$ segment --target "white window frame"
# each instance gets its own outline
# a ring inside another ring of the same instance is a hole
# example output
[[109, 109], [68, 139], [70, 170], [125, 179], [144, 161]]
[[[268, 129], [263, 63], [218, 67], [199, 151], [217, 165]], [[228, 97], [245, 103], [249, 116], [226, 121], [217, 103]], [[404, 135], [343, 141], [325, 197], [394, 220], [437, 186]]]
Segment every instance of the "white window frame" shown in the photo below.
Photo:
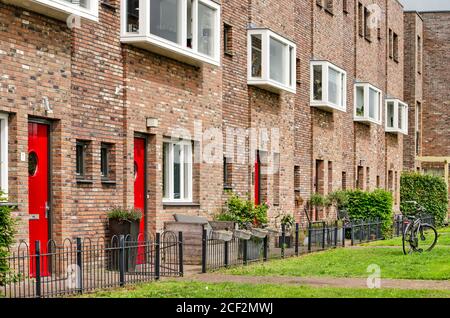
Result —
[[[168, 138], [164, 138], [163, 143], [169, 144], [169, 164], [167, 168], [168, 172], [168, 186], [169, 196], [165, 198], [165, 194], [163, 190], [163, 203], [192, 203], [193, 199], [193, 161], [192, 157], [193, 147], [192, 141], [184, 140], [175, 140]], [[188, 186], [190, 190], [187, 198], [174, 199], [174, 177], [173, 173], [174, 153], [173, 151], [174, 145], [181, 145], [181, 152], [180, 159], [181, 157], [180, 168], [180, 193], [183, 194], [184, 192], [184, 157], [185, 159], [184, 150], [186, 145], [190, 146], [189, 151], [188, 157], [191, 158], [190, 167], [188, 174]], [[162, 157], [164, 162], [164, 146], [162, 151], [163, 151]], [[165, 181], [163, 177], [163, 185]], [[164, 164], [163, 167], [164, 170]]]
[[[296, 93], [296, 52], [297, 48], [295, 43], [277, 34], [269, 29], [262, 28], [248, 29], [247, 49], [248, 69], [248, 85], [256, 86], [273, 92], [278, 93], [282, 91], [286, 91], [292, 93]], [[285, 68], [284, 79], [284, 83], [271, 79], [270, 74], [270, 42], [271, 38], [284, 44], [285, 46], [283, 62]], [[251, 38], [255, 35], [261, 35], [261, 65], [262, 69], [261, 73], [261, 77], [252, 77], [252, 43]]]
[[[177, 43], [171, 41], [150, 33], [150, 0], [139, 0], [139, 32], [127, 32], [127, 0], [121, 0], [121, 42], [135, 45], [156, 53], [162, 55], [191, 64], [199, 66], [206, 63], [220, 67], [221, 49], [221, 26], [220, 22], [221, 16], [221, 5], [209, 0], [193, 0], [192, 31], [192, 48], [187, 46], [187, 0], [181, 0], [180, 11], [180, 20], [181, 44]], [[199, 2], [215, 11], [213, 40], [214, 52], [212, 56], [204, 54], [198, 51], [198, 45], [197, 41], [198, 37], [198, 6]]]
[[[5, 2], [11, 3], [18, 6], [41, 13], [41, 14], [48, 15], [52, 17], [61, 18], [65, 19], [71, 15], [73, 15], [93, 21], [98, 22], [99, 14], [99, 0], [87, 0], [87, 7], [85, 8], [78, 5], [65, 0], [5, 0]], [[51, 11], [53, 8], [54, 12]]]
[[[346, 71], [331, 63], [327, 61], [310, 61], [310, 81], [311, 85], [310, 90], [310, 106], [319, 108], [330, 111], [337, 110], [344, 112], [346, 112], [347, 104], [347, 75]], [[329, 101], [329, 93], [328, 95], [329, 87], [329, 70], [332, 69], [340, 74], [340, 84], [338, 88], [338, 98], [341, 102], [340, 104], [336, 104]], [[314, 66], [322, 66], [322, 99], [318, 100], [314, 99]]]
[[[373, 123], [378, 125], [382, 125], [382, 106], [383, 94], [381, 90], [374, 86], [369, 83], [356, 83], [354, 86], [354, 121], [358, 122], [367, 123]], [[376, 91], [378, 95], [378, 108], [376, 112], [374, 112], [378, 114], [378, 119], [372, 118], [370, 116], [370, 89]], [[364, 105], [367, 105], [367, 107], [364, 107], [364, 115], [362, 116], [357, 114], [357, 87], [363, 87], [364, 91]]]
[[[400, 100], [399, 99], [395, 99], [389, 98], [391, 99], [386, 99], [385, 104], [385, 131], [392, 133], [400, 133], [406, 135], [408, 134], [408, 105]], [[392, 102], [394, 106], [393, 127], [388, 126], [389, 121], [388, 120], [388, 104]], [[399, 113], [401, 109], [402, 113], [402, 128], [400, 128], [398, 124], [399, 122]]]
[[1, 149], [0, 164], [0, 187], [7, 197], [8, 191], [8, 134], [8, 114], [4, 113], [0, 113], [0, 145]]

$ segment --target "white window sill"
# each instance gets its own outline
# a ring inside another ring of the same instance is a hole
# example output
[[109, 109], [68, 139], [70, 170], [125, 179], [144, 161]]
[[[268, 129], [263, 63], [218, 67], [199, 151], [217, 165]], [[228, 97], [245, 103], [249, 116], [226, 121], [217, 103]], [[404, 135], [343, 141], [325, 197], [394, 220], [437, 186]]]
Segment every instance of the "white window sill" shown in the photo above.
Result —
[[179, 45], [152, 35], [148, 36], [138, 34], [134, 34], [122, 34], [121, 38], [121, 42], [135, 46], [158, 54], [164, 56], [195, 66], [200, 66], [205, 63], [220, 67], [220, 61], [206, 55], [193, 51], [192, 49], [183, 47]]
[[374, 119], [367, 117], [365, 117], [355, 116], [354, 119], [355, 122], [358, 122], [366, 124], [371, 124], [381, 125], [381, 121], [378, 121]]
[[66, 21], [69, 16], [72, 15], [78, 16], [82, 18], [96, 22], [98, 22], [98, 0], [92, 0], [91, 9], [88, 9], [75, 5], [63, 0], [4, 0], [4, 2], [12, 4], [23, 8], [32, 11], [54, 18], [59, 20]]
[[402, 129], [389, 127], [385, 127], [385, 131], [386, 133], [399, 134], [408, 135], [408, 132]]
[[334, 112], [335, 110], [343, 112], [346, 112], [346, 107], [342, 107], [335, 104], [329, 102], [319, 101], [312, 101], [314, 100], [310, 101], [310, 106], [316, 108], [317, 108], [330, 112]]
[[199, 203], [189, 202], [177, 202], [173, 201], [167, 202], [168, 201], [163, 201], [163, 207], [199, 207], [200, 205]]
[[248, 85], [258, 87], [272, 92], [275, 93], [287, 92], [295, 94], [296, 92], [296, 87], [291, 87], [272, 80], [251, 79], [248, 80]]

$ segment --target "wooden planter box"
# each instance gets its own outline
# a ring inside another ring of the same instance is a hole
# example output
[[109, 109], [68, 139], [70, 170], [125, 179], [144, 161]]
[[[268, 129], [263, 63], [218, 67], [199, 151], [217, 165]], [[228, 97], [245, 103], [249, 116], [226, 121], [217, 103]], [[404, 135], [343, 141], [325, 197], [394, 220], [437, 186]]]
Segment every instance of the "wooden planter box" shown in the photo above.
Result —
[[[115, 219], [109, 219], [109, 229], [110, 241], [113, 248], [119, 248], [120, 236], [124, 235], [125, 239], [125, 247], [127, 246], [127, 242], [133, 242], [137, 242], [139, 233], [140, 221], [122, 221]], [[125, 272], [134, 272], [137, 263], [138, 251], [137, 247], [130, 248], [128, 246], [125, 250]], [[112, 249], [111, 252], [111, 257], [109, 258], [108, 267], [109, 270], [118, 271], [119, 269], [119, 249]], [[132, 245], [136, 245], [135, 243]]]

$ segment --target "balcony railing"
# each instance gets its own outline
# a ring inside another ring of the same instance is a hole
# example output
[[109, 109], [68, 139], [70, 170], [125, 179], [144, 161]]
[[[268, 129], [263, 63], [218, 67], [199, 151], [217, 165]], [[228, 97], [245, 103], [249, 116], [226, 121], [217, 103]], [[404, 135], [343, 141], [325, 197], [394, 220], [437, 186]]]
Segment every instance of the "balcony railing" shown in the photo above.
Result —
[[17, 6], [54, 18], [65, 21], [71, 16], [78, 16], [78, 17], [94, 21], [98, 21], [98, 14], [99, 0], [2, 0], [5, 2]]

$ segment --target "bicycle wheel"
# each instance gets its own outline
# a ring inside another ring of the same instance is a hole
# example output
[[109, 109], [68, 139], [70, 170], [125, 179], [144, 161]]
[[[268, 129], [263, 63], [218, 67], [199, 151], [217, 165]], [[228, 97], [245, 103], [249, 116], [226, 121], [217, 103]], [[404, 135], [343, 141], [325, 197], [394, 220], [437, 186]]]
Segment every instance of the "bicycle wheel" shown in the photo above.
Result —
[[412, 232], [413, 234], [412, 227], [412, 223], [408, 223], [406, 227], [403, 234], [402, 238], [403, 252], [406, 255], [411, 254], [414, 250], [414, 244], [412, 241]]
[[436, 245], [437, 239], [437, 233], [436, 229], [432, 226], [428, 224], [422, 224], [420, 227], [418, 232], [416, 233], [418, 241], [418, 249], [422, 251], [431, 251], [434, 247]]

